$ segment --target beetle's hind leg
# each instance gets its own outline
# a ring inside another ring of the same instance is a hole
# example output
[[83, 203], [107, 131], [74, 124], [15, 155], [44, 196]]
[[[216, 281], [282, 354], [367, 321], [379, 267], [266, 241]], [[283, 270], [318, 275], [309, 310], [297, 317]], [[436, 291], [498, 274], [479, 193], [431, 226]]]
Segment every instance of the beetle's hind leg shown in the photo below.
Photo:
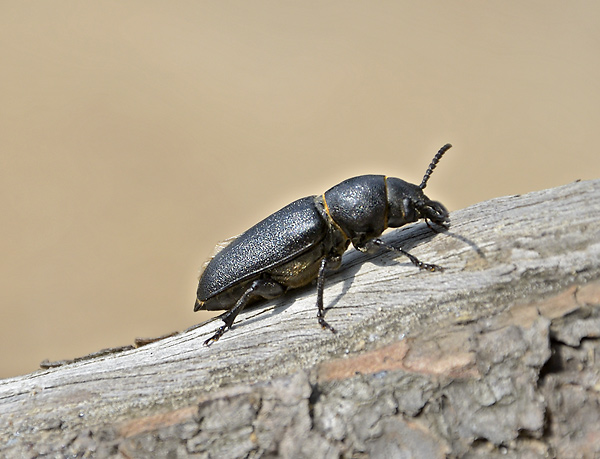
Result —
[[236, 317], [244, 308], [252, 298], [258, 297], [268, 299], [276, 298], [284, 293], [285, 289], [281, 284], [269, 279], [258, 279], [254, 280], [232, 308], [219, 317], [225, 324], [218, 329], [213, 336], [205, 341], [204, 345], [209, 346], [220, 338], [224, 334], [226, 330], [231, 328]]

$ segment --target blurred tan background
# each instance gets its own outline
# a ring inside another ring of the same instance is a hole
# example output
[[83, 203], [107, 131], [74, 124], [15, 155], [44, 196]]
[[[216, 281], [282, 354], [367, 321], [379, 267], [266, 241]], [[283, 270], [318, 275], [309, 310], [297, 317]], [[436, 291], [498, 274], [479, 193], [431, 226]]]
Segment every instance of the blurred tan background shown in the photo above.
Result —
[[72, 358], [107, 347], [130, 344], [136, 336], [151, 336], [184, 329], [207, 318], [192, 311], [199, 267], [216, 242], [238, 233], [296, 198], [321, 192], [354, 174], [383, 173], [418, 183], [436, 150], [447, 141], [454, 144], [430, 180], [427, 194], [453, 210], [500, 195], [524, 193], [600, 176], [600, 157], [597, 146], [600, 121], [600, 3], [551, 1], [457, 2], [208, 2], [109, 1], [103, 2], [0, 3], [0, 201], [1, 229], [0, 378], [33, 371], [41, 360]]

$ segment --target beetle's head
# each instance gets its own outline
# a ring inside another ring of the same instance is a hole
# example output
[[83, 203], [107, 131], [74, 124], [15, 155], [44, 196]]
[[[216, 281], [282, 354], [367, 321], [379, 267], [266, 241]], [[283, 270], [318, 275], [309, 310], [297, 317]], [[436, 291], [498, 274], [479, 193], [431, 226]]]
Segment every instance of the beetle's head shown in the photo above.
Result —
[[449, 215], [447, 209], [439, 202], [429, 199], [424, 193], [420, 187], [397, 178], [391, 177], [387, 177], [387, 187], [388, 213], [387, 226], [392, 228], [402, 226], [408, 223], [414, 222], [420, 219], [426, 219], [443, 226], [449, 224]]
[[431, 175], [437, 164], [446, 151], [451, 148], [451, 144], [446, 144], [437, 152], [429, 166], [419, 186], [409, 183], [397, 178], [389, 177], [386, 180], [388, 203], [388, 227], [399, 227], [407, 223], [413, 222], [423, 218], [441, 226], [445, 226], [449, 224], [449, 215], [447, 209], [439, 202], [430, 200], [423, 192]]

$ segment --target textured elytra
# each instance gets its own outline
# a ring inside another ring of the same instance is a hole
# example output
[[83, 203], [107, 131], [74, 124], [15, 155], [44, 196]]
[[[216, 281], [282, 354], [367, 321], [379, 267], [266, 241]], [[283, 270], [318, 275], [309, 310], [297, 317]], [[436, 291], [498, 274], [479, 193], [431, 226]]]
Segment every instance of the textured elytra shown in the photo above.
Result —
[[318, 209], [315, 196], [310, 196], [295, 201], [266, 218], [233, 240], [213, 257], [202, 273], [198, 289], [199, 300], [204, 301], [231, 287], [268, 270], [273, 267], [281, 265], [298, 256], [323, 240], [329, 228], [325, 218]]

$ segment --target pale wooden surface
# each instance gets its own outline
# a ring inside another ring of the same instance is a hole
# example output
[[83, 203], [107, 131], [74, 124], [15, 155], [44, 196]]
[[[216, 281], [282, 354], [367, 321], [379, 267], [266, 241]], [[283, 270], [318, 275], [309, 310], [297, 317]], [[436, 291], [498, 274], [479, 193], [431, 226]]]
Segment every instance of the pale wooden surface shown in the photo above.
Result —
[[[339, 332], [334, 335], [317, 324], [314, 285], [241, 313], [234, 328], [210, 348], [201, 345], [221, 323], [214, 322], [142, 347], [0, 381], [0, 455], [18, 457], [47, 453], [58, 456], [87, 451], [94, 456], [188, 456], [239, 457], [268, 455], [329, 457], [411, 453], [439, 455], [522, 453], [534, 454], [559, 448], [544, 425], [553, 402], [537, 381], [560, 384], [550, 378], [554, 337], [557, 343], [577, 350], [584, 341], [595, 353], [600, 330], [594, 286], [600, 275], [600, 179], [527, 194], [494, 199], [452, 213], [450, 231], [435, 235], [422, 223], [387, 233], [384, 240], [409, 250], [423, 261], [444, 266], [442, 273], [420, 272], [405, 259], [386, 252], [368, 256], [349, 250], [339, 271], [327, 276], [325, 294], [326, 318]], [[580, 394], [587, 406], [598, 406], [588, 387], [598, 387], [598, 363], [579, 355], [580, 367], [573, 375], [587, 374]], [[562, 293], [563, 302], [556, 306], [543, 300]], [[600, 438], [597, 426], [586, 438]]]

